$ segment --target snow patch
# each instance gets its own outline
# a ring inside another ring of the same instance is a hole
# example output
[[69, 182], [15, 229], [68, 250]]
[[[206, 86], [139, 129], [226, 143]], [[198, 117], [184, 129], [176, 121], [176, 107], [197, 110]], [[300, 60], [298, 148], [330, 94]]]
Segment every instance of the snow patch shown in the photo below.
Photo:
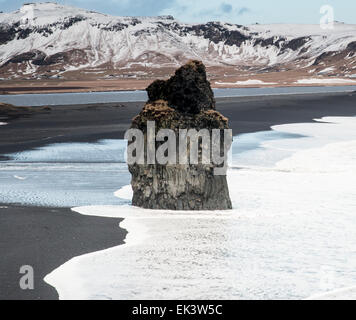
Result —
[[215, 84], [222, 85], [240, 85], [244, 86], [251, 85], [275, 85], [278, 83], [266, 82], [259, 80], [253, 80], [249, 79], [251, 80], [240, 81], [232, 82], [224, 82], [216, 81]]
[[330, 67], [326, 68], [318, 72], [318, 74], [328, 74], [334, 71], [335, 71], [335, 67]]
[[296, 84], [339, 84], [356, 83], [356, 81], [354, 80], [338, 78], [325, 79], [311, 78], [309, 79], [303, 79], [297, 80]]

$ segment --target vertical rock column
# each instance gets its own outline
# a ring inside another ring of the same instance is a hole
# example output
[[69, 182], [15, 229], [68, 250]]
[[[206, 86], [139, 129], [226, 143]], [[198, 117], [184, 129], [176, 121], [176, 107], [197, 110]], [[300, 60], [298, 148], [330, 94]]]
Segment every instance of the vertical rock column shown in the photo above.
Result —
[[[176, 71], [174, 76], [167, 81], [157, 80], [150, 85], [147, 89], [149, 100], [141, 111], [132, 121], [131, 129], [138, 129], [143, 133], [144, 141], [144, 146], [142, 151], [144, 155], [144, 163], [129, 163], [129, 170], [132, 176], [131, 182], [133, 193], [132, 205], [140, 207], [154, 209], [189, 210], [218, 210], [231, 209], [231, 202], [226, 177], [226, 170], [217, 174], [217, 169], [222, 169], [222, 164], [217, 164], [212, 161], [213, 143], [201, 137], [197, 140], [198, 163], [190, 163], [192, 139], [182, 140], [182, 132], [191, 132], [190, 128], [199, 134], [208, 133], [211, 139], [214, 131], [220, 133], [219, 144], [219, 154], [223, 149], [223, 145], [226, 140], [225, 131], [228, 127], [228, 120], [215, 110], [215, 102], [212, 90], [206, 76], [205, 66], [199, 61], [190, 61]], [[167, 141], [163, 139], [152, 141], [149, 125], [154, 125], [153, 133], [157, 135], [161, 129], [170, 129], [174, 136]], [[168, 152], [162, 154], [167, 157], [167, 163], [162, 164], [148, 161], [164, 145], [169, 143]], [[187, 146], [187, 163], [180, 161], [180, 146]], [[168, 157], [167, 153], [173, 150], [177, 151], [174, 159]], [[205, 154], [210, 156], [210, 162], [202, 161]], [[150, 140], [153, 153], [147, 150]], [[229, 141], [226, 148], [229, 149], [231, 141]]]

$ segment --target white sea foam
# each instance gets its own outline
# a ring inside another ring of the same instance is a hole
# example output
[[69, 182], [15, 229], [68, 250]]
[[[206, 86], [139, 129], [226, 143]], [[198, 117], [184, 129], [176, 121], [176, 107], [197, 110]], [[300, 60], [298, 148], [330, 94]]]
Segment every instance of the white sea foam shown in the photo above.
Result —
[[17, 175], [14, 175], [14, 178], [20, 180], [26, 180], [26, 177], [22, 177]]
[[127, 200], [131, 200], [132, 198], [133, 193], [131, 185], [127, 185], [121, 188], [113, 194], [116, 196], [116, 197]]
[[310, 297], [305, 300], [356, 300], [356, 287], [347, 287], [349, 288], [344, 288], [320, 294], [317, 294]]
[[0, 122], [0, 126], [3, 126], [8, 124], [5, 122]]
[[[120, 226], [129, 231], [125, 245], [77, 257], [69, 261], [46, 276], [45, 281], [54, 286], [62, 299], [182, 299], [186, 298], [207, 299], [254, 299], [305, 298], [327, 291], [356, 285], [355, 217], [356, 199], [356, 139], [355, 134], [356, 118], [324, 118], [315, 123], [277, 126], [273, 128], [278, 134], [274, 140], [259, 132], [260, 144], [252, 148], [257, 139], [245, 137], [243, 141], [253, 143], [245, 151], [253, 158], [259, 152], [259, 164], [238, 153], [234, 157], [234, 167], [240, 167], [243, 159], [243, 169], [229, 169], [228, 182], [234, 210], [196, 212], [156, 210], [147, 210], [128, 206], [92, 206], [72, 209], [82, 214], [106, 217], [125, 217]], [[127, 186], [116, 192], [116, 196], [126, 198], [130, 196], [131, 189]], [[333, 272], [327, 288], [323, 284], [326, 267]], [[263, 152], [267, 155], [273, 153], [280, 154], [264, 161]], [[239, 148], [237, 139], [234, 148]], [[282, 138], [282, 133], [290, 136]]]

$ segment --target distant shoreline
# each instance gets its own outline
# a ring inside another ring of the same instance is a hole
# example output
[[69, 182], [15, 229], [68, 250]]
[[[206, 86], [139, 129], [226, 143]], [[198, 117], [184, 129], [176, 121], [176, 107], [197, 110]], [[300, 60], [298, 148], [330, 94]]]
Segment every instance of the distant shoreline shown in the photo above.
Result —
[[[138, 81], [137, 86], [133, 87], [135, 83], [131, 80], [126, 81], [127, 87], [123, 87], [121, 84], [115, 85], [112, 80], [108, 81], [109, 87], [103, 87], [103, 81], [98, 82], [94, 81], [55, 81], [51, 80], [44, 82], [47, 85], [39, 85], [34, 81], [22, 81], [12, 85], [10, 81], [0, 81], [1, 86], [0, 91], [0, 96], [5, 95], [39, 94], [50, 94], [73, 93], [92, 93], [127, 92], [144, 91], [145, 89], [154, 79]], [[245, 85], [236, 85], [232, 84], [228, 85], [218, 85], [213, 83], [212, 80], [212, 89], [230, 89], [234, 88], [245, 89], [268, 88], [313, 87], [339, 87], [356, 86], [356, 81], [353, 83], [348, 82], [332, 83], [333, 82], [320, 84], [316, 83], [308, 84], [302, 84], [292, 83], [288, 84], [260, 85], [253, 84]], [[122, 82], [117, 80], [118, 83]]]

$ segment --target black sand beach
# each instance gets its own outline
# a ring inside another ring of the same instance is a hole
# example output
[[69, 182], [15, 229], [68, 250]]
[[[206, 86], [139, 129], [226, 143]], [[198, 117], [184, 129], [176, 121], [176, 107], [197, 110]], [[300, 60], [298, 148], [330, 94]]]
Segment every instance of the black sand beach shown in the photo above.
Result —
[[[25, 299], [33, 300], [42, 299], [58, 299], [58, 295], [55, 289], [44, 282], [43, 278], [52, 270], [74, 257], [87, 253], [104, 249], [122, 244], [127, 232], [119, 227], [120, 219], [102, 218], [84, 216], [65, 208], [28, 207], [17, 205], [2, 205], [0, 209], [0, 232], [1, 236], [0, 247], [1, 252], [0, 275], [0, 300]], [[22, 275], [19, 271], [22, 265], [31, 265], [34, 270], [34, 290], [21, 290], [19, 282]]]
[[[0, 299], [57, 299], [56, 291], [42, 281], [43, 277], [72, 257], [121, 244], [125, 236], [125, 231], [118, 228], [119, 219], [98, 218], [82, 216], [64, 208], [40, 208], [1, 204], [9, 208], [0, 208], [1, 257], [0, 270]], [[34, 109], [40, 111], [29, 114], [19, 111], [16, 115], [0, 114], [1, 120], [10, 124], [0, 127], [0, 155], [39, 147], [50, 143], [67, 142], [90, 142], [102, 139], [122, 138], [132, 119], [142, 108], [143, 103], [136, 103], [60, 106], [56, 106], [46, 110]], [[217, 99], [217, 110], [229, 118], [229, 123], [234, 135], [244, 133], [267, 130], [273, 125], [286, 123], [309, 122], [324, 116], [356, 116], [356, 93], [330, 93], [322, 94], [288, 95], [229, 98]], [[24, 263], [35, 267], [35, 291], [24, 291], [19, 289], [18, 283], [20, 276], [19, 269]]]
[[[118, 139], [123, 137], [130, 124], [133, 117], [137, 115], [143, 106], [143, 102], [127, 102], [125, 103], [116, 103], [56, 106], [52, 106], [47, 110], [42, 107], [31, 107], [35, 111], [29, 114], [28, 109], [20, 110], [15, 114], [2, 114], [0, 107], [0, 115], [1, 121], [9, 122], [9, 124], [0, 128], [0, 155], [26, 150], [53, 143], [68, 142], [91, 142], [101, 139]], [[324, 116], [356, 116], [356, 92], [351, 93], [329, 93], [307, 94], [222, 98], [217, 99], [217, 110], [229, 119], [229, 125], [234, 135], [244, 133], [267, 130], [273, 125], [297, 122], [309, 122]]]

